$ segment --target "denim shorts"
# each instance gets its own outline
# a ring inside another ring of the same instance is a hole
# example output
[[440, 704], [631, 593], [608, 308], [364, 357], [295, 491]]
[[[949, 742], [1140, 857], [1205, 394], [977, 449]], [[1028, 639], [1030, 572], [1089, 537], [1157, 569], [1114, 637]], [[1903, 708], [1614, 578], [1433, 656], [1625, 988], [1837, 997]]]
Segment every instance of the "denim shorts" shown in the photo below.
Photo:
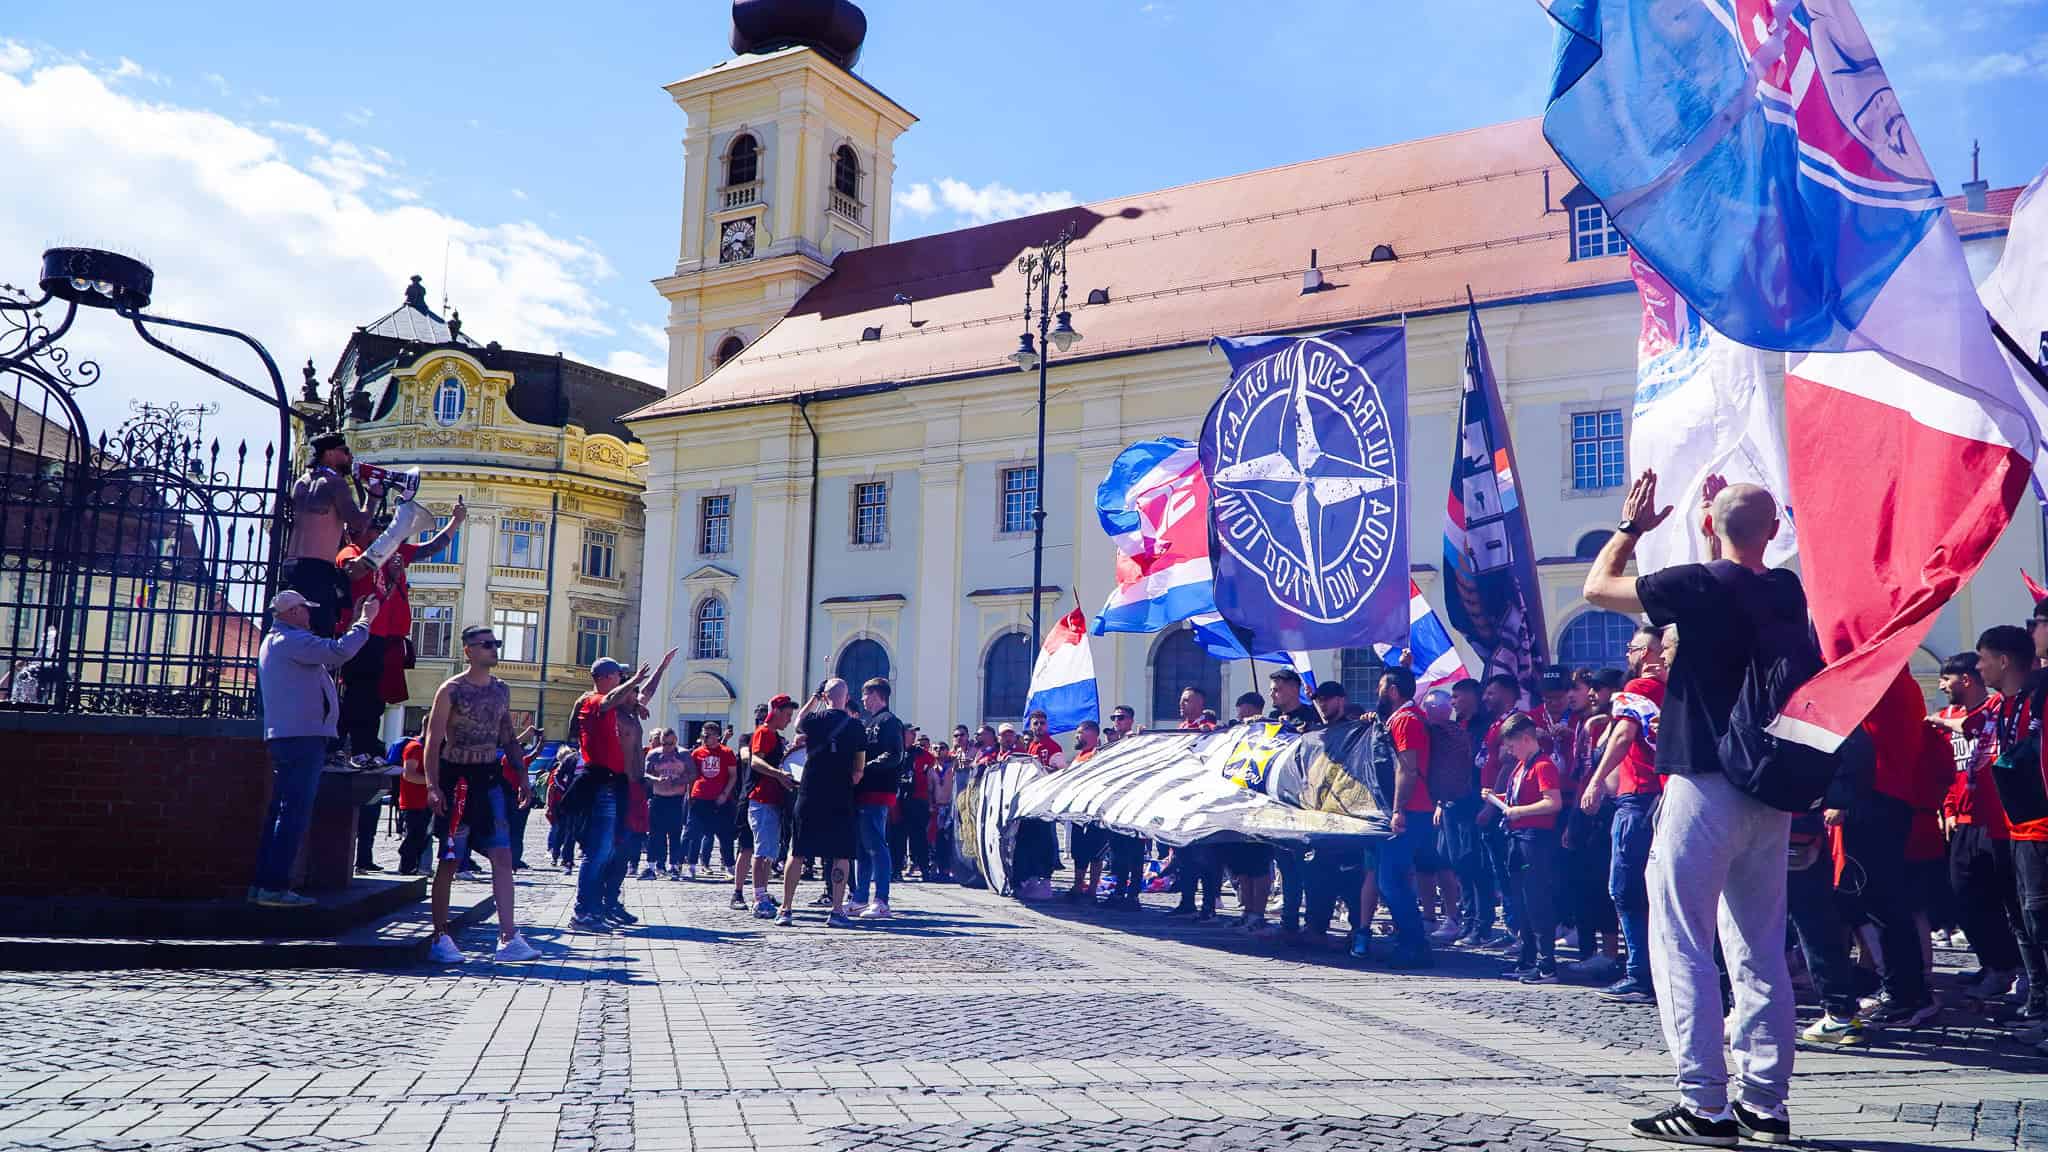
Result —
[[489, 807], [488, 832], [473, 837], [470, 820], [465, 820], [443, 837], [439, 860], [462, 860], [472, 851], [487, 853], [495, 849], [509, 846], [507, 789], [503, 787], [486, 787], [472, 790], [465, 799], [467, 804], [486, 803]]
[[753, 836], [755, 856], [774, 861], [781, 858], [783, 849], [782, 830], [782, 814], [778, 805], [748, 801], [748, 824]]

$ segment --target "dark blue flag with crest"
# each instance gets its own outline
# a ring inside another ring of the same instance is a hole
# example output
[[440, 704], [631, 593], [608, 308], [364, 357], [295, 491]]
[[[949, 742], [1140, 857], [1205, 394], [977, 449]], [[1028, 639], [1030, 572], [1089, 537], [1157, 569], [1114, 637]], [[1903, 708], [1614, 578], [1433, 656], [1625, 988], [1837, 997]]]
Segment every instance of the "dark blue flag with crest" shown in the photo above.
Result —
[[1470, 305], [1464, 380], [1444, 539], [1445, 602], [1450, 623], [1478, 653], [1481, 677], [1505, 673], [1526, 684], [1549, 658], [1534, 551], [1508, 427], [1476, 308]]
[[1210, 487], [1210, 551], [1218, 610], [1248, 651], [1298, 651], [1406, 642], [1408, 622], [1405, 333], [1398, 327], [1330, 331], [1314, 337], [1217, 338], [1231, 366], [1232, 379], [1207, 416], [1198, 449]]

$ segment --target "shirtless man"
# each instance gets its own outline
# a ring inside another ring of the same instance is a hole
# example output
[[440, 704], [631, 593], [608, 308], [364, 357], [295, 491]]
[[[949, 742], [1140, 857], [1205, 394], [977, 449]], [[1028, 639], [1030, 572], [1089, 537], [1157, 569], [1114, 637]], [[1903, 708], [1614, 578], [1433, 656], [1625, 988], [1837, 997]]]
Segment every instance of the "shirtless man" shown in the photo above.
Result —
[[358, 506], [347, 478], [353, 459], [342, 433], [328, 432], [312, 439], [313, 456], [306, 471], [294, 483], [291, 498], [293, 524], [286, 562], [286, 586], [301, 593], [313, 606], [310, 630], [315, 636], [332, 637], [337, 620], [348, 616], [352, 589], [334, 562], [339, 551], [347, 541], [366, 546], [371, 541], [369, 512]]
[[[524, 757], [511, 719], [509, 686], [490, 672], [499, 660], [500, 642], [488, 626], [469, 626], [461, 634], [467, 670], [444, 682], [436, 692], [427, 724], [424, 760], [430, 806], [434, 814], [439, 858], [432, 886], [433, 960], [446, 964], [462, 963], [463, 956], [448, 930], [450, 888], [457, 866], [472, 848], [484, 851], [490, 861], [499, 927], [497, 961], [524, 961], [539, 955], [518, 932], [514, 903], [514, 864], [508, 831], [510, 811], [531, 799]], [[520, 767], [516, 786], [507, 783], [499, 765], [506, 756]]]

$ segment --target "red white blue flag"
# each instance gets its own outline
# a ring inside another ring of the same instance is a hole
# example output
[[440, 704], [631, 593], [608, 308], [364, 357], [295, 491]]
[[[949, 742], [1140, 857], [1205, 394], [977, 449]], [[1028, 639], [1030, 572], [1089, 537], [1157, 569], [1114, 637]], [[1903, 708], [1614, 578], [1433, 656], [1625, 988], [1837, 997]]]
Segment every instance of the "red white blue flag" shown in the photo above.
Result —
[[[1447, 630], [1433, 610], [1417, 584], [1410, 579], [1410, 628], [1407, 648], [1410, 658], [1409, 665], [1416, 678], [1418, 693], [1454, 684], [1470, 675]], [[1376, 650], [1384, 662], [1398, 661], [1402, 649], [1391, 645], [1380, 645]]]
[[1790, 352], [1785, 389], [1790, 492], [1777, 495], [1799, 512], [1803, 577], [1828, 667], [1794, 696], [1773, 730], [1825, 750], [1835, 748], [1874, 708], [1956, 590], [1972, 576], [2007, 524], [2038, 457], [2040, 438], [1978, 301], [1952, 219], [1869, 38], [1847, 0], [1547, 0], [1561, 33], [1544, 134], [1632, 245], [1718, 331], [1746, 345]]
[[1042, 710], [1047, 714], [1049, 732], [1057, 733], [1074, 730], [1085, 720], [1099, 720], [1098, 689], [1088, 639], [1086, 624], [1081, 608], [1077, 605], [1057, 622], [1045, 638], [1033, 671], [1025, 713]]

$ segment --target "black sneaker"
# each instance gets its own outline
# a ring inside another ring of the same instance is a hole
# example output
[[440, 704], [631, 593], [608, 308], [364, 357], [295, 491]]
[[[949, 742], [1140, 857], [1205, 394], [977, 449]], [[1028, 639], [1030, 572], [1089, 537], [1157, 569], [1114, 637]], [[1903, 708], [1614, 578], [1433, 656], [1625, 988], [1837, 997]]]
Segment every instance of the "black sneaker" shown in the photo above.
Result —
[[358, 873], [382, 873], [386, 870], [379, 865], [373, 862], [360, 862], [355, 865], [355, 871]]
[[1558, 974], [1554, 964], [1546, 965], [1541, 964], [1518, 977], [1521, 984], [1534, 985], [1556, 984], [1558, 980]]
[[1779, 1144], [1789, 1143], [1791, 1139], [1789, 1119], [1780, 1118], [1753, 1111], [1738, 1101], [1733, 1106], [1734, 1120], [1741, 1136], [1760, 1143]]
[[1930, 998], [1915, 1004], [1888, 1002], [1864, 1018], [1871, 1027], [1909, 1029], [1918, 1028], [1934, 1021], [1940, 1015], [1940, 1005]]
[[741, 891], [735, 890], [730, 899], [729, 903], [729, 907], [735, 910], [745, 911], [750, 907]]
[[603, 914], [606, 919], [624, 925], [637, 925], [640, 921], [638, 917], [619, 905], [615, 905], [607, 910]]
[[1735, 1119], [1711, 1120], [1700, 1116], [1679, 1105], [1656, 1115], [1631, 1121], [1628, 1126], [1633, 1135], [1643, 1138], [1678, 1144], [1715, 1147], [1736, 1147], [1741, 1139]]
[[1651, 985], [1627, 978], [1623, 979], [1600, 990], [1597, 995], [1608, 1002], [1631, 1004], [1655, 1004], [1655, 991]]

